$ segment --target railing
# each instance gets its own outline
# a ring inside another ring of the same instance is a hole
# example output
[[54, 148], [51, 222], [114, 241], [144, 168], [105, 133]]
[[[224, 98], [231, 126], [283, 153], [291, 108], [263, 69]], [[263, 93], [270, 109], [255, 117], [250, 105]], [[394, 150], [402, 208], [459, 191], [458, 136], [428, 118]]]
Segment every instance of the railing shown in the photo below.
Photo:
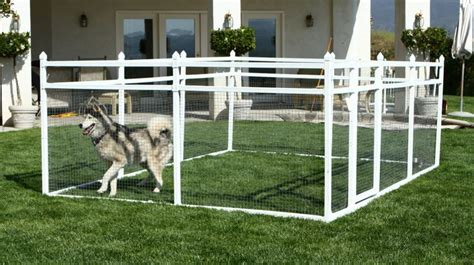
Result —
[[[330, 221], [354, 211], [376, 198], [437, 167], [440, 162], [441, 109], [442, 103], [444, 60], [443, 56], [435, 62], [416, 62], [413, 55], [408, 62], [396, 61], [385, 61], [381, 54], [376, 61], [360, 61], [336, 60], [334, 54], [328, 54], [322, 59], [235, 57], [233, 53], [228, 57], [196, 58], [187, 58], [184, 52], [180, 54], [175, 53], [171, 59], [127, 60], [121, 53], [117, 60], [95, 61], [48, 61], [45, 53], [40, 56], [41, 66], [41, 114], [48, 113], [47, 92], [57, 89], [88, 90], [110, 90], [119, 92], [119, 123], [124, 124], [124, 95], [127, 90], [171, 91], [172, 95], [174, 134], [173, 133], [174, 149], [173, 173], [174, 177], [174, 204], [183, 205], [181, 197], [181, 164], [184, 159], [184, 107], [186, 99], [186, 92], [226, 92], [229, 101], [228, 126], [228, 144], [227, 151], [233, 151], [234, 111], [235, 93], [251, 93], [324, 96], [324, 216], [250, 209], [210, 206], [202, 206], [227, 210], [235, 210], [280, 216], [289, 216], [319, 220]], [[382, 119], [385, 112], [384, 95], [390, 89], [406, 89], [408, 93], [408, 149], [407, 161], [403, 161], [407, 166], [406, 178], [388, 187], [381, 187]], [[437, 97], [435, 161], [433, 165], [417, 173], [413, 173], [414, 158], [415, 92], [418, 87], [433, 86]], [[333, 172], [332, 168], [335, 157], [333, 154], [334, 97], [342, 97], [346, 103], [349, 114], [348, 131], [348, 178], [347, 207], [341, 210], [333, 211]], [[374, 92], [373, 115], [373, 157], [368, 160], [373, 161], [373, 183], [372, 188], [362, 193], [357, 193], [358, 125], [358, 98], [360, 93]], [[50, 83], [47, 80], [47, 69], [52, 67], [108, 67], [117, 69], [117, 78], [112, 80]], [[48, 115], [42, 115], [42, 163], [43, 193], [53, 195], [49, 188], [48, 133]], [[173, 68], [172, 75], [133, 79], [125, 79], [125, 67], [140, 67]], [[245, 79], [253, 77], [276, 78], [280, 80], [275, 87], [255, 87], [246, 85]], [[288, 79], [324, 80], [324, 87], [290, 87]], [[192, 85], [187, 82], [194, 79], [226, 79], [223, 84], [215, 84], [211, 86]], [[388, 67], [402, 69], [407, 73], [406, 78], [384, 78], [384, 72]], [[203, 74], [187, 74], [187, 68], [202, 67], [219, 71]], [[430, 69], [440, 74], [434, 79], [421, 79], [419, 72], [424, 69]], [[296, 69], [323, 69], [319, 75], [295, 74]], [[248, 69], [264, 69], [266, 68], [276, 69], [275, 73], [248, 72]], [[369, 69], [375, 69], [375, 74], [371, 77]]]

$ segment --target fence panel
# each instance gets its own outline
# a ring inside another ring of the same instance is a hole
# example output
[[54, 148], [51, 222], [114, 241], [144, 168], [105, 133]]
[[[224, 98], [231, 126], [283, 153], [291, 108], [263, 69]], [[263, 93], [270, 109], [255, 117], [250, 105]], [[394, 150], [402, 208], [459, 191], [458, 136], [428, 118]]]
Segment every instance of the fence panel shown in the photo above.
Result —
[[[76, 62], [46, 62], [43, 57], [42, 84], [48, 93], [47, 107], [43, 105], [43, 125], [48, 124], [46, 144], [48, 164], [44, 164], [45, 192], [51, 195], [100, 197], [106, 195], [97, 193], [103, 175], [112, 172], [106, 156], [123, 157], [130, 163], [118, 175], [118, 191], [114, 198], [243, 210], [248, 212], [316, 219], [329, 221], [352, 211], [390, 190], [409, 181], [413, 174], [422, 173], [436, 165], [439, 148], [439, 88], [434, 78], [422, 84], [419, 75], [382, 81], [384, 66], [398, 67], [396, 63], [379, 61], [354, 63], [334, 60], [334, 55], [327, 55], [324, 61], [262, 58], [244, 59], [231, 56], [227, 60], [207, 58], [188, 58], [175, 54], [172, 60], [105, 61], [103, 66], [119, 68], [119, 80], [71, 82], [67, 80], [49, 80], [47, 84], [44, 66], [48, 63], [69, 73]], [[157, 175], [147, 158], [140, 156], [173, 138], [173, 149], [152, 157], [167, 163], [161, 165], [163, 182], [159, 186], [153, 178]], [[96, 122], [111, 128], [103, 131], [112, 134], [105, 151], [97, 148], [104, 136], [89, 137], [95, 127], [84, 126], [84, 114], [92, 113]], [[159, 130], [159, 136], [153, 135], [153, 130], [136, 136], [135, 131], [145, 132], [149, 122], [157, 117], [173, 122], [174, 133]], [[136, 67], [147, 67], [157, 72], [167, 72], [170, 76], [135, 79], [125, 78]], [[432, 94], [432, 112], [424, 112], [418, 105], [421, 91]], [[428, 64], [411, 62], [398, 65], [411, 69], [412, 73]], [[92, 98], [110, 120], [90, 111]], [[79, 67], [102, 67], [99, 62], [77, 62]], [[400, 110], [400, 102], [410, 94], [407, 109]], [[126, 128], [113, 123], [124, 120]], [[371, 68], [377, 69], [375, 77], [370, 76]], [[120, 89], [125, 91], [120, 99]], [[431, 63], [432, 68], [441, 66]]]

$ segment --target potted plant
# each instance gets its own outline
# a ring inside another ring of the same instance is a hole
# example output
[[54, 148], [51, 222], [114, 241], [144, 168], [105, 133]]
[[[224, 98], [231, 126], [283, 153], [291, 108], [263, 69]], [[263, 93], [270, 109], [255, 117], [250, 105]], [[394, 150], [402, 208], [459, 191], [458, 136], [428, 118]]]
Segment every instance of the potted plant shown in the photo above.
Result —
[[[440, 57], [449, 47], [449, 41], [446, 30], [442, 28], [433, 27], [429, 27], [425, 30], [420, 27], [416, 27], [415, 29], [405, 30], [402, 32], [401, 41], [408, 50], [410, 52], [418, 55], [422, 57], [424, 61], [433, 61]], [[424, 96], [418, 97], [415, 98], [415, 114], [431, 116], [436, 114], [437, 106], [437, 98], [434, 94], [434, 89], [426, 88]], [[435, 75], [436, 73], [430, 71], [430, 75]], [[425, 70], [425, 75], [428, 73]]]
[[[17, 75], [17, 60], [29, 52], [31, 46], [29, 40], [31, 35], [27, 32], [22, 33], [16, 32], [9, 32], [5, 33], [0, 33], [0, 57], [12, 59], [14, 83], [11, 87], [12, 104], [9, 108], [12, 114], [13, 123], [15, 128], [32, 128], [38, 108], [37, 106], [27, 105], [23, 105], [20, 88]], [[16, 87], [16, 93], [13, 88]], [[16, 96], [15, 100], [14, 93]]]
[[[210, 39], [211, 49], [219, 56], [228, 56], [233, 50], [236, 56], [241, 56], [255, 49], [256, 47], [256, 35], [255, 30], [249, 27], [243, 26], [237, 29], [228, 29], [230, 28], [214, 30], [211, 33], [211, 41]], [[242, 99], [241, 93], [236, 93], [236, 97], [234, 103], [234, 118], [237, 120], [247, 119], [251, 107], [253, 103], [251, 99]], [[225, 102], [227, 108], [229, 108], [229, 101]], [[238, 81], [236, 85], [241, 85]]]

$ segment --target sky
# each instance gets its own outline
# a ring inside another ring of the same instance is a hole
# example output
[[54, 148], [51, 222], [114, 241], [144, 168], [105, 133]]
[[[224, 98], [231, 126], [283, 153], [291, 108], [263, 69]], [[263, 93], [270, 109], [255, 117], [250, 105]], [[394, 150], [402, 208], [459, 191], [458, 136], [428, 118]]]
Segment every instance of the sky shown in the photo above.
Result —
[[[446, 29], [451, 35], [454, 33], [454, 29], [458, 21], [459, 6], [460, 0], [431, 0], [431, 26], [442, 27]], [[394, 0], [372, 0], [372, 9], [373, 25], [374, 29], [378, 30], [393, 31], [394, 29]], [[411, 2], [416, 0], [407, 0]]]

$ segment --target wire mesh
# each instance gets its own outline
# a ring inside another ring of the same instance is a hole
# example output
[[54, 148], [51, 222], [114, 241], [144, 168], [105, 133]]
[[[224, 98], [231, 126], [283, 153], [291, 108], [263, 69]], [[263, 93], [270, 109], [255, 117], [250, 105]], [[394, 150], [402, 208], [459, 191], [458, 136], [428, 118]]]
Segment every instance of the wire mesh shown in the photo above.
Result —
[[[408, 134], [409, 120], [408, 113], [403, 113], [387, 112], [382, 115], [381, 154], [380, 177], [380, 188], [383, 189], [392, 185], [406, 178], [407, 174], [408, 148]], [[393, 93], [405, 96], [408, 91], [404, 88], [396, 88]]]
[[372, 107], [370, 104], [370, 96], [376, 92], [372, 90], [370, 91], [358, 93], [358, 111], [357, 136], [357, 168], [356, 177], [357, 175], [356, 188], [357, 194], [365, 192], [373, 188], [374, 184], [373, 182], [374, 166], [374, 115]]
[[[238, 99], [234, 103], [234, 118], [231, 151], [183, 162], [182, 167], [182, 189], [183, 203], [187, 204], [269, 210], [301, 213], [322, 214], [324, 180], [324, 165], [322, 157], [324, 153], [324, 134], [323, 115], [319, 112], [292, 108], [292, 95], [281, 95], [288, 100], [283, 107], [281, 102], [274, 102], [274, 107], [269, 106], [274, 95], [259, 94], [255, 95], [243, 95], [244, 100], [251, 100], [254, 96], [259, 98], [270, 97], [264, 105], [254, 104], [243, 109]], [[196, 120], [195, 112], [191, 107], [186, 109], [185, 151], [196, 148], [192, 156], [228, 150], [228, 107], [221, 109], [222, 114], [218, 120], [207, 119], [204, 112], [201, 120]], [[214, 101], [225, 101], [230, 97], [225, 93], [210, 94]], [[206, 147], [200, 150], [199, 146]]]
[[[324, 106], [324, 96], [306, 94], [300, 90], [323, 88], [325, 83], [320, 80], [324, 73], [321, 69], [264, 69], [257, 66], [244, 69], [193, 67], [175, 69], [167, 68], [162, 71], [171, 74], [181, 71], [180, 76], [174, 76], [181, 86], [173, 83], [178, 92], [156, 90], [155, 86], [147, 90], [125, 90], [125, 127], [116, 124], [119, 120], [118, 91], [104, 90], [54, 89], [48, 90], [49, 158], [49, 188], [53, 195], [107, 196], [96, 191], [103, 186], [100, 182], [106, 172], [113, 172], [110, 161], [125, 157], [128, 163], [124, 168], [124, 174], [119, 174], [117, 198], [168, 203], [176, 202], [175, 188], [180, 187], [181, 203], [195, 205], [266, 210], [294, 213], [324, 215], [325, 162], [325, 127], [332, 126], [331, 211], [335, 212], [354, 207], [358, 202], [376, 194], [374, 179], [377, 158], [374, 144], [376, 136], [374, 90], [360, 92], [350, 91], [349, 84], [356, 80], [354, 71], [337, 70], [336, 87], [350, 92], [345, 94], [335, 94], [331, 106]], [[407, 178], [409, 146], [409, 109], [400, 110], [401, 102], [407, 103], [408, 90], [404, 88], [382, 90], [382, 108], [380, 174], [380, 189], [384, 189]], [[435, 88], [425, 87], [416, 91], [417, 97], [424, 93], [432, 97], [431, 112], [418, 106], [415, 99], [413, 166], [414, 174], [435, 164], [437, 112], [438, 95]], [[159, 131], [159, 137], [154, 135], [148, 124], [156, 117], [169, 121], [173, 116], [180, 122], [172, 127], [179, 136], [174, 144], [175, 154], [172, 148], [152, 156], [162, 162], [157, 172], [148, 157], [140, 156], [161, 143], [167, 143], [171, 140], [171, 132]], [[84, 126], [85, 114], [90, 114], [90, 104], [94, 101], [110, 122], [103, 126], [110, 126], [108, 133], [116, 135], [107, 141], [108, 153], [97, 147], [103, 136], [89, 138], [91, 132]], [[58, 82], [74, 79], [74, 70], [57, 68]], [[221, 91], [242, 86], [247, 93], [206, 91], [203, 86], [217, 87]], [[359, 68], [357, 85], [373, 84], [374, 78], [364, 81], [365, 70]], [[173, 161], [180, 162], [181, 184], [175, 187], [173, 178], [179, 179], [179, 171], [173, 172]], [[333, 107], [332, 124], [324, 124], [326, 108]], [[267, 89], [284, 88], [285, 92], [261, 93]], [[152, 76], [161, 69], [148, 67], [147, 77]], [[291, 78], [279, 78], [280, 73], [291, 74]], [[163, 182], [157, 181], [158, 173], [162, 173]], [[179, 106], [172, 105], [179, 94]], [[288, 92], [287, 88], [299, 89], [296, 93]], [[215, 70], [219, 74], [211, 77], [208, 73]], [[350, 183], [355, 184], [355, 195], [351, 188]], [[236, 78], [223, 75], [227, 71]], [[161, 83], [171, 85], [171, 79]], [[144, 133], [135, 135], [136, 130]]]
[[[348, 196], [349, 162], [348, 158], [349, 156], [349, 111], [347, 105], [347, 95], [341, 95], [334, 95], [333, 104], [333, 131], [332, 138], [333, 136], [332, 145], [332, 209], [334, 212], [347, 207]], [[326, 108], [330, 106], [323, 106]]]
[[413, 172], [414, 174], [423, 170], [435, 164], [436, 140], [436, 135], [438, 104], [439, 97], [437, 94], [437, 87], [423, 88], [428, 96], [426, 97], [415, 98], [415, 110], [414, 131]]
[[[59, 108], [49, 107], [48, 116], [49, 131], [48, 135], [49, 149], [50, 192], [65, 195], [94, 196], [108, 196], [110, 189], [103, 194], [96, 193], [101, 185], [100, 181], [112, 165], [111, 161], [126, 159], [128, 163], [124, 168], [124, 176], [119, 175], [116, 198], [143, 200], [148, 200], [172, 202], [173, 192], [172, 167], [165, 167], [163, 171], [164, 182], [160, 193], [153, 193], [156, 183], [149, 171], [150, 163], [145, 160], [147, 149], [143, 144], [151, 142], [149, 134], [145, 134], [135, 137], [133, 133], [147, 128], [148, 121], [156, 117], [169, 120], [172, 114], [172, 107], [171, 96], [169, 92], [125, 91], [125, 128], [118, 125], [106, 125], [99, 115], [92, 110], [91, 98], [113, 122], [118, 123], [118, 91], [102, 90], [66, 90], [62, 91], [50, 90], [47, 96], [73, 102], [66, 107]], [[101, 130], [100, 137], [96, 137], [93, 133], [86, 135], [85, 121], [87, 113], [93, 115], [95, 124], [94, 131], [99, 132], [100, 127], [96, 123], [100, 123], [107, 128]], [[116, 131], [124, 131], [124, 138], [115, 137]], [[113, 139], [108, 139], [106, 135], [110, 134]], [[116, 107], [115, 113], [111, 114]], [[83, 124], [82, 129], [78, 126]], [[66, 93], [70, 98], [65, 97]]]

